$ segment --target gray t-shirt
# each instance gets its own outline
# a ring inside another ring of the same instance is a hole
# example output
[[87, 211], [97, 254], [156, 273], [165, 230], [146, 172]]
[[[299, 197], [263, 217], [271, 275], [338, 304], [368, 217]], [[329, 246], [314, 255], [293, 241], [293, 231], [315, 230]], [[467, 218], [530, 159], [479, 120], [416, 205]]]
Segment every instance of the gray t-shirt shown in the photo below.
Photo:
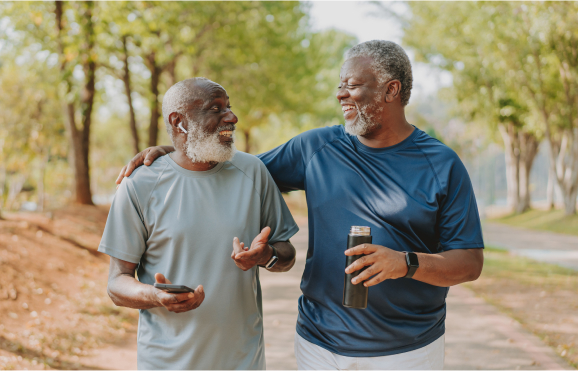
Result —
[[161, 307], [140, 311], [138, 334], [138, 369], [265, 369], [262, 315], [262, 297], [257, 266], [245, 272], [236, 266], [231, 258], [233, 237], [237, 237], [248, 246], [266, 225], [271, 228], [270, 243], [289, 240], [298, 229], [278, 189], [263, 163], [252, 155], [238, 152], [231, 161], [220, 163], [214, 168], [205, 172], [189, 171], [179, 166], [167, 155], [158, 159], [150, 166], [139, 167], [130, 177], [124, 179], [117, 191], [112, 204], [99, 250], [115, 258], [138, 264], [137, 273], [139, 281], [151, 285], [155, 282], [154, 273], [163, 273], [174, 284], [186, 285], [193, 288], [202, 283], [206, 294], [204, 301], [199, 308], [185, 313], [172, 313]]

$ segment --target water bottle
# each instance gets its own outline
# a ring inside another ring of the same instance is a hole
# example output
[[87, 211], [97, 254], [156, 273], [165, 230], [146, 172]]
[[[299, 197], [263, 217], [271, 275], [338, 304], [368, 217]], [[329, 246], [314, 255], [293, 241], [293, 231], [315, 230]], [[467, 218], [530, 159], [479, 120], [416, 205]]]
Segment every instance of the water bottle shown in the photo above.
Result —
[[[345, 274], [344, 281], [343, 300], [342, 305], [349, 308], [365, 309], [367, 307], [368, 293], [368, 288], [364, 286], [362, 282], [355, 285], [351, 283], [351, 280], [367, 268], [366, 266], [362, 269], [349, 274]], [[362, 226], [352, 226], [349, 233], [347, 247], [348, 249], [365, 243], [372, 244], [372, 239], [370, 227]], [[355, 261], [364, 255], [354, 255], [352, 256], [346, 256], [346, 267], [350, 266]]]

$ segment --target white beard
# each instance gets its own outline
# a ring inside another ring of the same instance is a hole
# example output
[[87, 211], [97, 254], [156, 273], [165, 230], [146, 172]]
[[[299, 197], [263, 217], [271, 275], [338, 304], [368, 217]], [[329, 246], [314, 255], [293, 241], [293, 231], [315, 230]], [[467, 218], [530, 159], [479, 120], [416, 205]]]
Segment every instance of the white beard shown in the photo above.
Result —
[[345, 131], [349, 134], [353, 136], [362, 136], [366, 135], [370, 133], [379, 126], [379, 123], [369, 118], [366, 112], [365, 106], [364, 108], [358, 108], [358, 115], [357, 119], [352, 123], [345, 123]]
[[199, 124], [187, 117], [188, 129], [186, 148], [183, 149], [189, 159], [193, 162], [224, 162], [230, 160], [235, 154], [237, 150], [234, 142], [229, 145], [221, 143], [219, 139], [219, 130], [212, 134], [204, 131]]

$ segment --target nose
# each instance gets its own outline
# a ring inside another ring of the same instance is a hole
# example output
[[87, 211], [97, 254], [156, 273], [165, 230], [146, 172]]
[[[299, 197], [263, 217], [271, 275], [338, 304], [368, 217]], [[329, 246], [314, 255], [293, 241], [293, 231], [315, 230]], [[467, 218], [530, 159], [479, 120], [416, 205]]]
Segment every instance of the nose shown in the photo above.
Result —
[[336, 98], [340, 101], [345, 98], [349, 97], [349, 93], [347, 89], [344, 88], [346, 87], [342, 87], [337, 89]]
[[229, 112], [225, 115], [224, 120], [225, 123], [229, 123], [235, 125], [237, 124], [238, 120], [237, 116], [231, 111], [233, 110], [229, 110]]

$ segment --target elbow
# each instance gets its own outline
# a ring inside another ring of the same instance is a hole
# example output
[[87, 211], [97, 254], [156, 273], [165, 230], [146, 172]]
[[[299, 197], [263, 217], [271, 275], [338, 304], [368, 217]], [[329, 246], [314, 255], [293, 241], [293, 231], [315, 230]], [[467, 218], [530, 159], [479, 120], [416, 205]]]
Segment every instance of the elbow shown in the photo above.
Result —
[[119, 298], [115, 293], [113, 289], [112, 290], [111, 285], [110, 282], [107, 286], [107, 293], [113, 303], [117, 306], [121, 306], [121, 304], [119, 300]]
[[472, 267], [469, 272], [467, 281], [474, 281], [478, 279], [480, 277], [483, 270], [483, 264], [484, 260], [482, 254], [480, 254], [479, 258], [475, 261]]

